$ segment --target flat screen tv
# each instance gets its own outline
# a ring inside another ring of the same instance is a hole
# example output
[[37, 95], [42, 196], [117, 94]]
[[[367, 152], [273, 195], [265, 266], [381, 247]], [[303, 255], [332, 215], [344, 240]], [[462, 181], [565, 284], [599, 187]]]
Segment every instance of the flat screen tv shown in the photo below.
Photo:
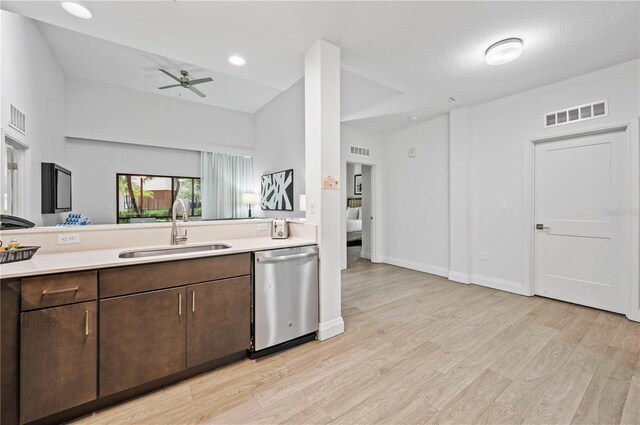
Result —
[[72, 175], [70, 171], [54, 163], [42, 163], [42, 214], [49, 214], [72, 211]]

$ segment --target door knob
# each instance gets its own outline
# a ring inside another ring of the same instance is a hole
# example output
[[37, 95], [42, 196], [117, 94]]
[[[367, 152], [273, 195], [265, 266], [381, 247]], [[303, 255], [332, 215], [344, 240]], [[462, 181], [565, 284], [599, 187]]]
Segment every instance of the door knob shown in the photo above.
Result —
[[543, 225], [545, 224], [536, 224], [536, 229], [539, 230], [549, 229], [550, 228]]

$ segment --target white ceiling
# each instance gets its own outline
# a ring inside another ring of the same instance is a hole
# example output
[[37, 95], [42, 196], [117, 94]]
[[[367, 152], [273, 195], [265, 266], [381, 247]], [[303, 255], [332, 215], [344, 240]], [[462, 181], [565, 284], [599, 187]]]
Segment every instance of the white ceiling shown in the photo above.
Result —
[[[351, 73], [353, 84], [344, 83], [343, 119], [380, 130], [404, 126], [411, 115], [432, 116], [462, 105], [476, 104], [637, 58], [640, 50], [639, 2], [631, 2], [226, 2], [145, 1], [141, 2], [84, 2], [93, 12], [94, 18], [87, 21], [69, 16], [60, 6], [60, 2], [28, 2], [2, 1], [3, 9], [149, 53], [152, 58], [174, 58], [175, 65], [194, 64], [217, 81], [234, 86], [247, 99], [237, 100], [240, 108], [252, 109], [302, 77], [304, 51], [320, 37], [341, 47], [343, 68]], [[484, 50], [493, 43], [508, 36], [524, 39], [525, 52], [517, 61], [497, 68], [484, 64]], [[235, 67], [226, 61], [231, 54], [239, 54], [248, 61], [245, 67]], [[155, 65], [151, 63], [135, 63], [142, 70]], [[451, 95], [457, 99], [455, 103], [447, 101]], [[370, 83], [378, 89], [369, 91]]]

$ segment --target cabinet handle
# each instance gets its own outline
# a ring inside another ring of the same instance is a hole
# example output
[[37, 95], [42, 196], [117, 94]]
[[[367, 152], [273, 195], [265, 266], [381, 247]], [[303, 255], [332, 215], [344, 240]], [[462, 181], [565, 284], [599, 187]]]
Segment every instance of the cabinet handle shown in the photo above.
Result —
[[195, 312], [195, 305], [196, 295], [195, 291], [192, 291], [192, 312]]
[[178, 312], [180, 317], [182, 314], [182, 295], [183, 294], [179, 293], [179, 307]]
[[75, 292], [79, 290], [79, 289], [78, 285], [74, 287], [58, 289], [46, 289], [42, 291], [42, 295], [58, 294], [62, 293], [71, 292]]
[[89, 336], [89, 311], [87, 308], [85, 311], [85, 335], [88, 336]]

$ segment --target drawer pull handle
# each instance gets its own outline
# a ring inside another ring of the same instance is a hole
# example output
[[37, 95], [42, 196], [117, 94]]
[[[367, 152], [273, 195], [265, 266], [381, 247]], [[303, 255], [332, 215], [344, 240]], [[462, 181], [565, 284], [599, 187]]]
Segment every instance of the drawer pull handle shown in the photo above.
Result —
[[57, 289], [46, 289], [42, 291], [42, 295], [48, 295], [64, 293], [71, 292], [76, 292], [80, 289], [79, 288], [78, 286], [74, 286], [76, 287]]
[[195, 308], [196, 294], [194, 290], [192, 293], [192, 312], [195, 312]]
[[182, 314], [182, 295], [183, 294], [179, 293], [179, 307], [178, 312], [180, 317]]
[[88, 336], [89, 336], [89, 311], [87, 308], [85, 311], [85, 335]]

